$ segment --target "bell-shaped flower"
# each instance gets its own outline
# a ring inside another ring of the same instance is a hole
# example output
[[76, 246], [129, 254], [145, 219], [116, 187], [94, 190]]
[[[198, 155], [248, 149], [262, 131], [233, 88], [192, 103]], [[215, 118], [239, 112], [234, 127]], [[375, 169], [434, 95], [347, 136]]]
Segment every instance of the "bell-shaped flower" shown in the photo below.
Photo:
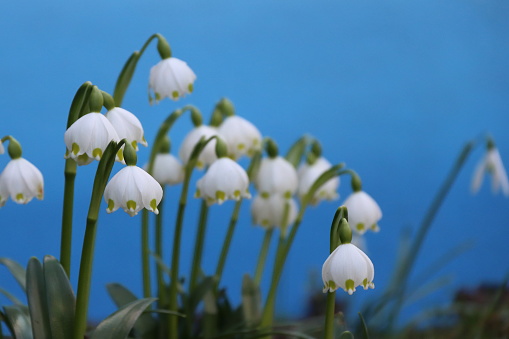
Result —
[[261, 142], [262, 137], [260, 132], [252, 123], [241, 117], [233, 115], [225, 119], [218, 128], [219, 135], [226, 141], [228, 148], [228, 156], [234, 159], [237, 159], [243, 155], [251, 156], [257, 151], [261, 150], [262, 143]]
[[[189, 132], [184, 139], [179, 149], [179, 156], [182, 161], [184, 165], [188, 162], [194, 148], [201, 138], [209, 139], [210, 137], [218, 135], [216, 128], [205, 125], [201, 125], [196, 127]], [[197, 168], [202, 169], [207, 166], [213, 163], [217, 158], [215, 150], [216, 140], [211, 140], [205, 147], [200, 154], [196, 166]]]
[[105, 116], [111, 123], [116, 131], [119, 139], [126, 139], [133, 146], [135, 150], [138, 150], [138, 143], [144, 146], [148, 146], [144, 136], [144, 131], [140, 121], [134, 114], [124, 109], [119, 107], [115, 107], [107, 112]]
[[280, 195], [272, 195], [264, 199], [261, 195], [257, 195], [252, 201], [251, 210], [253, 224], [259, 225], [265, 228], [285, 228], [294, 222], [298, 213], [298, 207], [295, 199], [286, 199]]
[[140, 210], [144, 208], [157, 214], [159, 213], [157, 207], [161, 200], [163, 195], [163, 191], [160, 185], [152, 176], [142, 169], [136, 166], [126, 166], [119, 171], [108, 183], [103, 194], [108, 206], [106, 211], [110, 213], [115, 211], [121, 207], [131, 216], [136, 215]]
[[0, 154], [4, 154], [5, 153], [5, 149], [1, 140], [0, 141]]
[[296, 191], [298, 186], [298, 181], [297, 172], [291, 163], [281, 156], [271, 157], [263, 158], [262, 160], [254, 181], [256, 187], [262, 197], [268, 197], [274, 194], [283, 196], [288, 199], [292, 197]]
[[[298, 194], [301, 198], [306, 195], [313, 184], [323, 173], [332, 167], [329, 161], [322, 157], [320, 157], [312, 164], [304, 163], [300, 165], [298, 171], [297, 170], [299, 181]], [[311, 202], [315, 204], [322, 200], [335, 200], [339, 198], [337, 191], [341, 180], [336, 176], [323, 184], [316, 192]]]
[[365, 289], [374, 288], [374, 268], [373, 264], [367, 255], [353, 244], [349, 243], [345, 243], [338, 246], [330, 255], [322, 266], [322, 277], [324, 285], [323, 291], [324, 293], [328, 291], [333, 292], [339, 288], [344, 289], [348, 294], [352, 295], [356, 290], [356, 286], [361, 286]]
[[31, 201], [35, 197], [40, 200], [42, 200], [44, 195], [44, 186], [43, 177], [40, 171], [31, 163], [25, 159], [20, 157], [10, 161], [0, 175], [0, 207], [4, 205], [9, 196], [10, 196], [13, 201], [20, 204], [25, 204]]
[[241, 166], [231, 159], [226, 157], [221, 157], [211, 164], [204, 176], [197, 181], [197, 190], [195, 196], [199, 198], [203, 197], [209, 205], [216, 203], [221, 204], [226, 200], [230, 199], [235, 200], [239, 200], [242, 198], [250, 198], [251, 196], [248, 189], [249, 185], [249, 179], [246, 172]]
[[173, 57], [169, 57], [162, 60], [151, 68], [150, 72], [149, 83], [149, 96], [151, 103], [153, 99], [150, 93], [151, 91], [153, 93], [156, 101], [157, 102], [167, 97], [173, 100], [178, 100], [179, 98], [191, 93], [193, 90], [194, 82], [196, 79], [196, 75], [187, 64], [187, 63], [179, 59]]
[[488, 148], [487, 152], [477, 166], [472, 179], [471, 190], [474, 194], [478, 192], [482, 183], [485, 173], [491, 174], [491, 184], [492, 192], [497, 193], [500, 189], [505, 196], [509, 196], [509, 183], [507, 175], [498, 150], [495, 146], [494, 146]]
[[67, 149], [65, 158], [72, 158], [80, 165], [85, 165], [91, 163], [94, 159], [99, 160], [110, 141], [119, 141], [118, 135], [115, 129], [108, 119], [102, 113], [89, 113], [76, 120], [67, 130], [64, 135], [64, 139]]
[[344, 204], [348, 210], [348, 220], [353, 230], [360, 234], [364, 234], [369, 229], [375, 232], [379, 232], [378, 222], [382, 217], [382, 213], [380, 207], [372, 197], [363, 191], [354, 192], [345, 200]]
[[181, 183], [184, 179], [184, 168], [182, 164], [179, 159], [174, 156], [170, 153], [158, 153], [155, 158], [152, 173], [152, 175], [156, 181], [158, 181], [160, 185], [175, 185]]

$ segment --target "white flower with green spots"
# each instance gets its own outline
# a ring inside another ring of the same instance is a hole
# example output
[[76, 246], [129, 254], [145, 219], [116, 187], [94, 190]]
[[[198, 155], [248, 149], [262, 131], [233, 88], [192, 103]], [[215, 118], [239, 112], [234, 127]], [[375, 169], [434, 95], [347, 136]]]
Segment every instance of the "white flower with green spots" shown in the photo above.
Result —
[[107, 112], [105, 116], [111, 123], [116, 131], [119, 139], [126, 139], [133, 147], [137, 152], [138, 148], [138, 143], [144, 146], [148, 146], [144, 136], [144, 130], [138, 118], [132, 113], [124, 109], [119, 107], [115, 107]]
[[[188, 162], [194, 148], [201, 138], [208, 139], [213, 136], [218, 136], [217, 129], [213, 127], [205, 125], [201, 125], [194, 128], [187, 134], [182, 143], [179, 149], [179, 156], [182, 161], [184, 165]], [[196, 168], [201, 169], [213, 163], [217, 158], [215, 150], [216, 140], [214, 139], [209, 142], [201, 152], [198, 157]]]
[[0, 175], [0, 207], [4, 205], [9, 196], [10, 196], [13, 201], [19, 204], [25, 204], [31, 201], [35, 197], [40, 200], [42, 200], [44, 195], [44, 183], [42, 174], [34, 165], [25, 159], [20, 157], [10, 161]]
[[[323, 173], [332, 167], [329, 161], [322, 157], [320, 157], [312, 164], [304, 163], [299, 166], [298, 172], [299, 183], [298, 194], [301, 198], [306, 195], [313, 184]], [[322, 200], [335, 200], [339, 198], [337, 191], [341, 180], [336, 176], [323, 184], [316, 192], [312, 200], [312, 204], [316, 204]]]
[[159, 183], [150, 175], [142, 169], [136, 166], [126, 166], [119, 171], [108, 183], [103, 194], [108, 206], [106, 211], [109, 213], [116, 211], [120, 207], [131, 216], [137, 215], [139, 211], [144, 208], [157, 214], [159, 213], [157, 208], [163, 196], [163, 191]]
[[367, 255], [354, 245], [350, 243], [340, 245], [332, 252], [323, 265], [322, 270], [322, 277], [324, 285], [323, 291], [324, 293], [328, 291], [333, 292], [339, 288], [341, 288], [351, 295], [356, 291], [356, 287], [361, 286], [365, 289], [374, 288], [374, 268], [373, 264]]
[[[119, 141], [118, 135], [114, 127], [106, 117], [100, 113], [89, 113], [76, 120], [67, 130], [64, 135], [64, 139], [67, 149], [65, 157], [74, 159], [78, 165], [85, 165], [90, 163], [94, 160], [100, 160], [105, 149], [111, 141]], [[123, 153], [120, 150], [119, 154]]]
[[298, 186], [298, 179], [297, 172], [291, 163], [281, 156], [263, 158], [255, 178], [254, 182], [259, 194], [266, 198], [274, 194], [283, 196], [287, 199], [290, 199], [296, 191]]
[[217, 160], [210, 166], [205, 174], [197, 183], [197, 189], [195, 197], [200, 198], [204, 198], [209, 205], [216, 203], [221, 204], [226, 200], [230, 199], [235, 200], [239, 200], [242, 198], [250, 198], [251, 196], [248, 189], [249, 185], [249, 179], [245, 171], [241, 166], [231, 159], [226, 157], [222, 157]]
[[363, 191], [358, 191], [353, 193], [345, 200], [344, 205], [348, 210], [348, 221], [353, 230], [360, 234], [364, 234], [368, 229], [378, 233], [379, 229], [378, 222], [382, 217], [382, 213], [380, 207], [372, 197]]
[[[260, 195], [256, 195], [252, 202], [251, 207], [252, 220], [254, 224], [259, 225], [265, 228], [285, 228], [293, 223], [297, 217], [298, 207], [295, 199], [286, 199], [279, 195], [271, 195], [270, 197], [264, 198]], [[287, 208], [289, 212], [285, 212]], [[286, 216], [285, 213], [289, 213]]]
[[237, 159], [244, 155], [251, 156], [257, 151], [261, 151], [262, 141], [261, 133], [252, 123], [241, 117], [233, 115], [225, 119], [218, 128], [218, 133], [226, 142], [228, 149], [228, 156], [234, 159]]
[[472, 179], [471, 189], [472, 193], [477, 193], [479, 190], [483, 180], [485, 173], [491, 174], [491, 182], [492, 192], [496, 193], [500, 190], [505, 196], [509, 196], [509, 181], [497, 147], [490, 147], [484, 157], [477, 166]]
[[154, 95], [156, 103], [157, 102], [167, 97], [175, 101], [187, 94], [192, 93], [196, 75], [187, 64], [187, 63], [179, 59], [172, 57], [162, 60], [151, 68], [149, 80], [149, 98], [151, 103], [154, 99], [152, 98], [151, 91]]

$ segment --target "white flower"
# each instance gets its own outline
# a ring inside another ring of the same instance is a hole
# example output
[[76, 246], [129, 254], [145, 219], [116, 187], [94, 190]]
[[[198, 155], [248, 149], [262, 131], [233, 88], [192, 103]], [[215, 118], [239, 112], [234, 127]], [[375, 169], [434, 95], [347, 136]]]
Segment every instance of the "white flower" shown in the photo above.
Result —
[[[332, 167], [329, 161], [322, 157], [320, 157], [312, 164], [304, 163], [299, 166], [298, 173], [299, 182], [298, 193], [301, 198], [306, 195], [313, 184], [323, 173]], [[336, 176], [323, 184], [314, 195], [312, 203], [315, 204], [322, 200], [334, 200], [339, 198], [337, 191], [341, 180]]]
[[257, 151], [261, 150], [261, 135], [259, 131], [252, 123], [241, 117], [233, 115], [226, 118], [218, 128], [218, 132], [228, 145], [228, 155], [236, 160], [243, 155], [252, 156]]
[[163, 195], [163, 190], [158, 182], [144, 170], [136, 166], [126, 166], [119, 171], [108, 183], [103, 194], [108, 206], [106, 211], [109, 213], [116, 211], [119, 207], [123, 208], [125, 212], [132, 216], [136, 215], [141, 209], [145, 208], [157, 214], [159, 213], [157, 207], [161, 200]]
[[288, 199], [296, 192], [298, 185], [298, 181], [297, 172], [291, 163], [279, 155], [273, 158], [263, 158], [260, 164], [260, 167], [257, 173], [254, 181], [257, 189], [262, 196], [267, 197], [273, 194], [281, 195]]
[[364, 289], [374, 288], [373, 280], [374, 278], [374, 267], [368, 256], [354, 245], [350, 243], [340, 245], [332, 252], [323, 265], [322, 270], [322, 277], [324, 285], [323, 291], [324, 293], [328, 291], [333, 292], [339, 288], [343, 288], [347, 293], [351, 295], [356, 291], [356, 287], [362, 285]]
[[43, 177], [40, 171], [30, 162], [23, 158], [17, 158], [10, 161], [0, 175], [0, 207], [4, 205], [9, 196], [10, 196], [13, 201], [20, 204], [25, 204], [31, 201], [35, 197], [40, 200], [42, 200], [44, 195], [44, 186]]
[[0, 154], [4, 154], [5, 150], [2, 142], [0, 139]]
[[479, 190], [486, 172], [491, 175], [492, 192], [497, 193], [500, 189], [505, 196], [509, 196], [509, 183], [505, 169], [498, 150], [496, 147], [490, 147], [484, 157], [477, 166], [472, 179], [471, 188], [472, 193], [476, 193]]
[[184, 168], [178, 158], [169, 153], [158, 153], [155, 158], [153, 167], [152, 176], [162, 185], [175, 185], [181, 183], [184, 179]]
[[234, 161], [226, 157], [222, 157], [215, 161], [209, 168], [205, 174], [197, 183], [197, 190], [195, 196], [205, 198], [209, 205], [215, 203], [221, 204], [228, 199], [239, 200], [242, 198], [251, 198], [250, 194], [248, 190], [249, 184], [249, 179], [244, 169]]
[[[153, 92], [155, 97], [156, 102], [167, 97], [177, 101], [179, 98], [191, 93], [193, 90], [193, 86], [196, 76], [187, 63], [179, 59], [172, 57], [162, 60], [150, 69], [149, 90]], [[152, 101], [151, 95], [150, 100]]]
[[112, 140], [119, 142], [118, 134], [115, 129], [108, 119], [102, 113], [90, 113], [84, 115], [72, 124], [67, 130], [64, 135], [64, 139], [67, 149], [65, 158], [72, 158], [80, 165], [85, 165], [90, 163], [95, 159], [100, 160], [105, 149]]
[[144, 137], [144, 131], [140, 121], [135, 115], [128, 111], [124, 109], [119, 107], [115, 107], [107, 112], [105, 115], [106, 117], [111, 123], [116, 131], [119, 139], [125, 139], [132, 144], [135, 150], [138, 150], [138, 143], [142, 144], [143, 146], [147, 146], [147, 143]]
[[369, 229], [375, 232], [379, 231], [378, 222], [382, 217], [382, 213], [380, 207], [372, 197], [363, 191], [353, 192], [345, 201], [344, 204], [348, 210], [348, 221], [354, 231], [363, 234]]
[[[218, 135], [216, 128], [205, 125], [201, 125], [196, 127], [189, 132], [184, 139], [180, 147], [179, 152], [179, 156], [183, 163], [187, 164], [194, 148], [201, 138], [209, 139], [210, 137]], [[207, 166], [214, 162], [217, 158], [215, 150], [216, 140], [211, 140], [206, 146], [199, 155], [196, 167], [202, 169]]]
[[[261, 226], [265, 228], [270, 228], [274, 227], [281, 228], [293, 224], [297, 216], [298, 210], [298, 206], [294, 199], [286, 199], [280, 195], [272, 195], [268, 198], [264, 198], [260, 195], [258, 195], [252, 200], [251, 210], [253, 223]], [[285, 210], [287, 204], [288, 208], [287, 222], [284, 224]]]

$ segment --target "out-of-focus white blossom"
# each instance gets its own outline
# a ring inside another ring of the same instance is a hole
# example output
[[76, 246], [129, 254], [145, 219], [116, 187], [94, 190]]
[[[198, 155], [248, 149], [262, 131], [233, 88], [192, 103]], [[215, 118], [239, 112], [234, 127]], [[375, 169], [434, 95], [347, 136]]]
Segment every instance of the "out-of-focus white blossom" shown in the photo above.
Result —
[[[205, 125], [201, 125], [196, 127], [189, 132], [184, 139], [180, 147], [179, 152], [179, 156], [182, 161], [184, 165], [188, 162], [192, 152], [194, 148], [201, 138], [209, 139], [210, 137], [218, 135], [216, 128]], [[196, 166], [197, 168], [202, 169], [207, 166], [213, 163], [217, 158], [215, 150], [216, 140], [211, 140], [205, 147], [200, 154]]]
[[110, 121], [117, 133], [119, 139], [126, 139], [133, 146], [135, 150], [138, 150], [138, 143], [144, 146], [148, 146], [144, 136], [144, 131], [140, 121], [135, 115], [128, 111], [124, 109], [119, 107], [115, 107], [107, 112], [105, 115], [108, 120]]
[[250, 122], [243, 118], [235, 115], [231, 115], [225, 119], [218, 128], [218, 133], [224, 139], [227, 144], [228, 150], [228, 156], [234, 159], [237, 159], [243, 155], [251, 156], [257, 151], [261, 150], [262, 143], [261, 142], [262, 139], [261, 134], [257, 128]]
[[348, 210], [348, 219], [349, 223], [352, 227], [352, 229], [360, 234], [364, 234], [369, 229], [375, 232], [379, 231], [378, 222], [382, 217], [382, 213], [380, 207], [372, 197], [363, 191], [358, 191], [353, 193], [345, 200], [344, 204]]
[[[298, 194], [301, 198], [306, 195], [313, 184], [323, 173], [332, 167], [329, 161], [322, 157], [320, 157], [312, 164], [304, 163], [300, 165], [298, 171], [297, 170], [299, 181]], [[318, 189], [313, 198], [312, 203], [315, 204], [322, 200], [335, 200], [339, 198], [337, 191], [341, 180], [336, 176], [326, 182]]]
[[153, 99], [150, 93], [154, 93], [155, 101], [157, 102], [167, 97], [175, 101], [193, 91], [194, 82], [196, 79], [196, 75], [187, 64], [187, 63], [179, 59], [172, 57], [162, 60], [152, 67], [150, 71], [149, 84], [149, 96], [151, 103]]
[[22, 157], [13, 159], [9, 162], [0, 175], [0, 207], [4, 205], [9, 196], [10, 196], [13, 201], [20, 204], [25, 204], [31, 201], [35, 197], [40, 200], [42, 200], [44, 195], [44, 183], [42, 174], [34, 165]]
[[281, 156], [274, 157], [269, 157], [262, 159], [262, 160], [254, 181], [256, 188], [261, 196], [268, 197], [274, 194], [283, 196], [288, 199], [292, 197], [296, 191], [298, 186], [298, 181], [297, 172], [291, 163]]
[[184, 168], [182, 164], [178, 158], [174, 156], [170, 153], [158, 153], [155, 158], [152, 172], [152, 176], [162, 185], [175, 185], [181, 183], [184, 179]]
[[499, 151], [495, 146], [489, 148], [483, 158], [476, 167], [472, 180], [471, 186], [471, 190], [474, 194], [478, 192], [482, 183], [485, 174], [488, 173], [491, 177], [491, 184], [492, 192], [496, 193], [500, 190], [505, 196], [509, 196], [509, 182]]
[[[254, 224], [259, 225], [265, 228], [270, 228], [274, 227], [279, 228], [285, 228], [294, 222], [298, 213], [298, 207], [295, 199], [286, 199], [280, 195], [272, 195], [267, 198], [257, 195], [252, 202], [251, 209], [252, 219]], [[286, 223], [284, 223], [285, 215], [285, 209], [288, 208], [286, 219]]]

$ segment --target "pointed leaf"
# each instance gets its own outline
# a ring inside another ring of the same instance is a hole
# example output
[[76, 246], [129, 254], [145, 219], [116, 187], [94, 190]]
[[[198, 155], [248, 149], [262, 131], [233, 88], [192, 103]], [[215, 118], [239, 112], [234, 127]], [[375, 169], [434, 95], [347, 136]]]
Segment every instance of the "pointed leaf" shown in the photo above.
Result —
[[32, 321], [32, 326], [35, 339], [52, 339], [46, 290], [42, 265], [38, 259], [32, 256], [27, 266], [27, 276], [26, 280], [27, 286], [27, 296], [30, 316]]
[[72, 338], [73, 330], [73, 324], [75, 312], [75, 297], [70, 283], [65, 271], [56, 258], [49, 256], [45, 256], [43, 269], [45, 282], [48, 306], [50, 326], [53, 339], [65, 339]]
[[362, 330], [364, 337], [364, 339], [369, 339], [369, 334], [367, 326], [364, 318], [360, 312], [358, 314], [361, 322]]
[[12, 303], [20, 305], [23, 305], [23, 301], [22, 303], [19, 299], [9, 292], [2, 288], [0, 288], [0, 294], [2, 294], [8, 298]]
[[32, 330], [30, 318], [27, 306], [21, 305], [14, 305], [10, 306], [4, 306], [5, 316], [7, 319], [7, 323], [15, 338], [24, 339], [33, 339]]
[[297, 168], [301, 161], [302, 157], [304, 154], [308, 141], [308, 137], [304, 136], [303, 136], [294, 143], [291, 147], [287, 153], [285, 157], [287, 161], [289, 161], [296, 168]]
[[92, 334], [92, 339], [125, 339], [134, 325], [136, 321], [145, 309], [157, 299], [154, 298], [147, 298], [134, 301], [124, 306], [104, 320], [100, 323]]
[[8, 268], [8, 269], [16, 280], [23, 290], [24, 292], [26, 289], [26, 276], [25, 269], [18, 263], [8, 258], [0, 258], [0, 264], [2, 264]]
[[203, 278], [194, 289], [192, 293], [193, 294], [188, 295], [189, 299], [190, 310], [195, 310], [198, 305], [204, 298], [204, 297], [207, 293], [209, 291], [214, 287], [215, 282], [215, 278], [211, 276], [206, 276], [208, 277]]

